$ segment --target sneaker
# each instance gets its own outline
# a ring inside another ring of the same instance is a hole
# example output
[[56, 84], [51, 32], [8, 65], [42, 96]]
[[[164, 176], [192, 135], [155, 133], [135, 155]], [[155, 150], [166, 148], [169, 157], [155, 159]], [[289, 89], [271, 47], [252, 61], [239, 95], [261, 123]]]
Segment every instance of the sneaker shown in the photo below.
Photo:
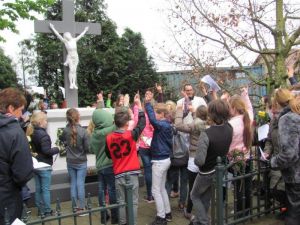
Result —
[[53, 210], [49, 211], [51, 212], [46, 212], [44, 213], [44, 217], [54, 216], [55, 214]]
[[78, 216], [83, 217], [83, 216], [87, 216], [89, 214], [87, 213], [83, 213], [81, 212], [85, 212], [85, 209], [79, 208], [77, 208], [76, 211], [76, 213], [80, 213]]
[[179, 193], [177, 192], [171, 191], [170, 196], [172, 198], [177, 198], [179, 195]]
[[184, 213], [184, 217], [189, 220], [192, 221], [194, 217], [195, 216], [191, 213], [189, 213], [185, 211]]
[[153, 196], [149, 197], [146, 196], [142, 199], [148, 203], [154, 203], [155, 202]]
[[172, 216], [171, 212], [170, 212], [166, 214], [165, 217], [166, 221], [171, 222], [172, 220]]
[[150, 224], [153, 225], [167, 225], [167, 220], [164, 218], [162, 218], [158, 216], [156, 216], [155, 220]]

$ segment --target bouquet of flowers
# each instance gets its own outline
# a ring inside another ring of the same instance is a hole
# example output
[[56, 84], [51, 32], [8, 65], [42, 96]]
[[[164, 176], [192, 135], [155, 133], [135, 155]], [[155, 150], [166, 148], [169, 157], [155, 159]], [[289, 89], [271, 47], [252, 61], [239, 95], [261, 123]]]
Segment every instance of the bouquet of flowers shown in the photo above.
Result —
[[269, 118], [268, 114], [264, 111], [258, 111], [257, 116], [256, 114], [256, 118], [257, 124], [258, 124], [262, 125], [268, 123], [269, 119]]
[[245, 168], [246, 164], [246, 157], [245, 157], [247, 153], [246, 149], [234, 149], [230, 151], [229, 152], [227, 156], [229, 161], [229, 162], [233, 163], [232, 170], [233, 168], [234, 172], [239, 173]]
[[60, 156], [66, 156], [66, 149], [64, 144], [60, 139], [61, 136], [63, 132], [63, 128], [59, 128], [58, 130], [57, 128], [57, 138], [55, 144], [59, 149], [59, 152]]

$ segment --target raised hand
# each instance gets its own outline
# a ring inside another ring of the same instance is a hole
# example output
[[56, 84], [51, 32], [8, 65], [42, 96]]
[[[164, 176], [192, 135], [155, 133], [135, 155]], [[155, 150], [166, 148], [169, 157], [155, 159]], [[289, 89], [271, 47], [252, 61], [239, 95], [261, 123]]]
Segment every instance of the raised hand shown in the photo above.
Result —
[[140, 109], [141, 107], [141, 102], [139, 92], [137, 92], [137, 93], [134, 97], [134, 102]]
[[155, 82], [155, 86], [158, 93], [162, 93], [162, 86], [156, 83]]
[[294, 75], [294, 65], [291, 65], [291, 64], [287, 66], [287, 74], [289, 78], [293, 77]]
[[152, 100], [153, 96], [153, 94], [149, 92], [146, 92], [145, 97], [145, 102], [150, 102]]
[[100, 91], [97, 95], [97, 102], [102, 101], [103, 101], [103, 91]]

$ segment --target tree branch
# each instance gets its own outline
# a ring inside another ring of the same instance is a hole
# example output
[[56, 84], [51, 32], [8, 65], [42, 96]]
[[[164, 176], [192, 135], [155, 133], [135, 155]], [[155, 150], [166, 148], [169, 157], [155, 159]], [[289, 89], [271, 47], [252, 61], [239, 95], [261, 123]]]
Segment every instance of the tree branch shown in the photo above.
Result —
[[236, 39], [231, 35], [228, 33], [223, 29], [222, 29], [213, 22], [208, 16], [203, 13], [195, 2], [195, 0], [192, 0], [194, 6], [197, 10], [210, 24], [213, 27], [217, 30], [219, 31], [229, 38], [234, 42], [241, 46], [245, 47], [246, 48], [251, 51], [261, 54], [275, 54], [276, 52], [275, 50], [265, 49], [262, 51], [260, 51], [245, 44], [245, 42], [240, 41]]
[[275, 34], [275, 30], [267, 24], [260, 20], [256, 18], [251, 19], [255, 22], [256, 22], [262, 25], [266, 28], [274, 35]]

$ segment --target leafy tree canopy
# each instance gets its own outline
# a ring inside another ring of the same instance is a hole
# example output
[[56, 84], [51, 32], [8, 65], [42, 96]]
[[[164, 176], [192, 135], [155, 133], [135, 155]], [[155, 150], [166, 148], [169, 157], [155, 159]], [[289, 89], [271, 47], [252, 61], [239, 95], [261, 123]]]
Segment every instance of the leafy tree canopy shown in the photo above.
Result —
[[0, 89], [3, 89], [9, 87], [18, 87], [18, 81], [17, 76], [11, 64], [12, 63], [10, 58], [9, 58], [5, 55], [3, 50], [0, 47]]
[[[54, 0], [16, 0], [14, 1], [4, 1], [0, 5], [0, 30], [2, 30], [7, 29], [13, 32], [18, 33], [18, 31], [16, 28], [15, 22], [20, 19], [28, 19], [32, 20], [36, 18], [33, 16], [34, 12], [39, 13], [44, 13], [47, 8], [48, 7], [56, 1]], [[0, 34], [0, 41], [5, 41], [5, 40]]]

